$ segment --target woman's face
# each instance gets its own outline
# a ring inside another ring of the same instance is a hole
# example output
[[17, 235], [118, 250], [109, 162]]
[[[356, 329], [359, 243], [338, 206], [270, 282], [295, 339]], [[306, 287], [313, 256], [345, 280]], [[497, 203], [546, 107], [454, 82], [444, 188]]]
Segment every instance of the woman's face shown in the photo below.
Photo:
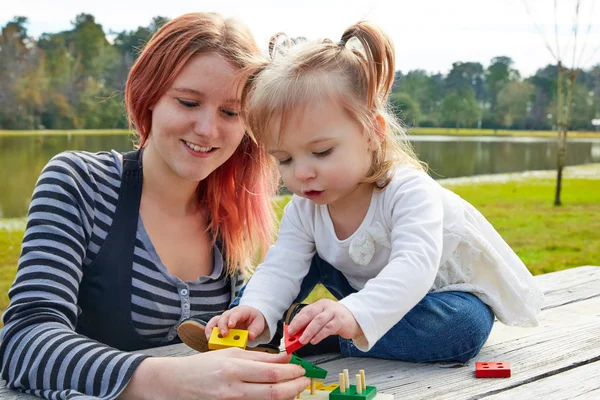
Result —
[[235, 77], [237, 70], [215, 52], [193, 56], [184, 67], [167, 91], [152, 108], [152, 125], [148, 143], [175, 175], [187, 180], [199, 182], [204, 179], [231, 157], [240, 143], [245, 131], [242, 121], [239, 116], [241, 87]]

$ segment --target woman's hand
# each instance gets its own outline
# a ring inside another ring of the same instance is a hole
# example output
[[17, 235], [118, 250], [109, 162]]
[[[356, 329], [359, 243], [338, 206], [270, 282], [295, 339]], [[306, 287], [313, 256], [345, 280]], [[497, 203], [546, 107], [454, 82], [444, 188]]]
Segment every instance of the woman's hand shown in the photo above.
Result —
[[228, 330], [233, 328], [240, 329], [244, 329], [248, 331], [249, 340], [253, 340], [264, 331], [266, 324], [265, 318], [262, 313], [253, 307], [241, 305], [226, 311], [220, 315], [212, 318], [206, 326], [205, 333], [208, 340], [214, 327], [218, 327], [222, 336], [226, 337], [228, 334]]
[[236, 348], [230, 348], [185, 357], [147, 358], [137, 368], [129, 384], [118, 399], [125, 400], [164, 400], [168, 399], [191, 400], [217, 400], [228, 399], [263, 400], [268, 399], [279, 400], [292, 399], [307, 388], [311, 381], [304, 376], [305, 370], [296, 364], [289, 364], [290, 356], [284, 353], [277, 355], [243, 350]]
[[288, 328], [288, 334], [294, 335], [305, 329], [299, 340], [303, 345], [309, 343], [316, 344], [327, 337], [336, 334], [347, 339], [352, 339], [357, 337], [363, 335], [362, 330], [353, 315], [344, 305], [329, 299], [322, 299], [314, 303], [306, 306], [293, 318]]

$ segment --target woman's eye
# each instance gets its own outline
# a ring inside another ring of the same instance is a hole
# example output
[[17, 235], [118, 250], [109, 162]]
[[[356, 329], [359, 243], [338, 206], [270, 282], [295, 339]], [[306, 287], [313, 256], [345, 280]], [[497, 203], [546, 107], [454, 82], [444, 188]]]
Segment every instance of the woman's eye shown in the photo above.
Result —
[[239, 113], [231, 110], [223, 109], [222, 112], [228, 116], [231, 117], [236, 117], [240, 114]]
[[290, 158], [286, 158], [288, 159], [278, 160], [278, 163], [281, 165], [286, 165], [290, 164], [292, 159]]
[[332, 148], [319, 152], [313, 152], [314, 155], [318, 157], [323, 157], [328, 155], [332, 153], [333, 148]]
[[196, 107], [200, 104], [199, 103], [191, 101], [184, 100], [177, 98], [178, 102], [184, 106], [190, 108]]

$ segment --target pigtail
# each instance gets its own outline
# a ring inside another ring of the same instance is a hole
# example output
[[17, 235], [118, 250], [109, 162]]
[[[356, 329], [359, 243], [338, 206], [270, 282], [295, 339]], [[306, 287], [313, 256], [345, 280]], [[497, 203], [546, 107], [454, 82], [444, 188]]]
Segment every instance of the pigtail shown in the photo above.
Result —
[[270, 37], [268, 48], [268, 53], [271, 60], [273, 60], [278, 53], [282, 53], [282, 45], [281, 43], [283, 38], [283, 44], [287, 50], [291, 47], [291, 42], [288, 36], [284, 32], [280, 32]]
[[393, 44], [391, 40], [382, 30], [367, 22], [363, 21], [351, 26], [344, 32], [338, 45], [345, 49], [347, 44], [351, 39], [356, 38], [361, 44], [364, 50], [364, 67], [368, 81], [367, 102], [368, 109], [376, 109], [386, 102], [393, 84], [395, 63], [395, 52]]

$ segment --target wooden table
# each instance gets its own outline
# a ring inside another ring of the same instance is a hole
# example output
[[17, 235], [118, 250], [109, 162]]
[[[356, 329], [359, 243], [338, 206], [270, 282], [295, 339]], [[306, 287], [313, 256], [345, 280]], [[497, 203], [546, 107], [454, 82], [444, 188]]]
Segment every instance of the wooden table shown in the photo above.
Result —
[[[366, 369], [367, 385], [375, 385], [380, 393], [390, 394], [399, 399], [475, 399], [484, 398], [488, 400], [511, 399], [578, 399], [600, 399], [600, 267], [587, 266], [536, 276], [536, 280], [546, 295], [546, 301], [540, 316], [540, 325], [535, 328], [510, 327], [496, 322], [489, 339], [478, 356], [466, 364], [455, 363], [435, 364], [420, 364], [364, 358], [345, 358], [325, 356], [312, 360], [331, 372], [324, 384], [333, 383], [343, 368], [349, 368], [351, 377], [361, 369]], [[510, 361], [512, 372], [512, 378], [476, 379], [474, 373], [476, 361]], [[143, 351], [148, 354], [159, 356], [189, 355], [193, 353], [184, 344]], [[34, 399], [35, 397], [7, 390], [1, 381], [0, 390], [0, 400]]]

